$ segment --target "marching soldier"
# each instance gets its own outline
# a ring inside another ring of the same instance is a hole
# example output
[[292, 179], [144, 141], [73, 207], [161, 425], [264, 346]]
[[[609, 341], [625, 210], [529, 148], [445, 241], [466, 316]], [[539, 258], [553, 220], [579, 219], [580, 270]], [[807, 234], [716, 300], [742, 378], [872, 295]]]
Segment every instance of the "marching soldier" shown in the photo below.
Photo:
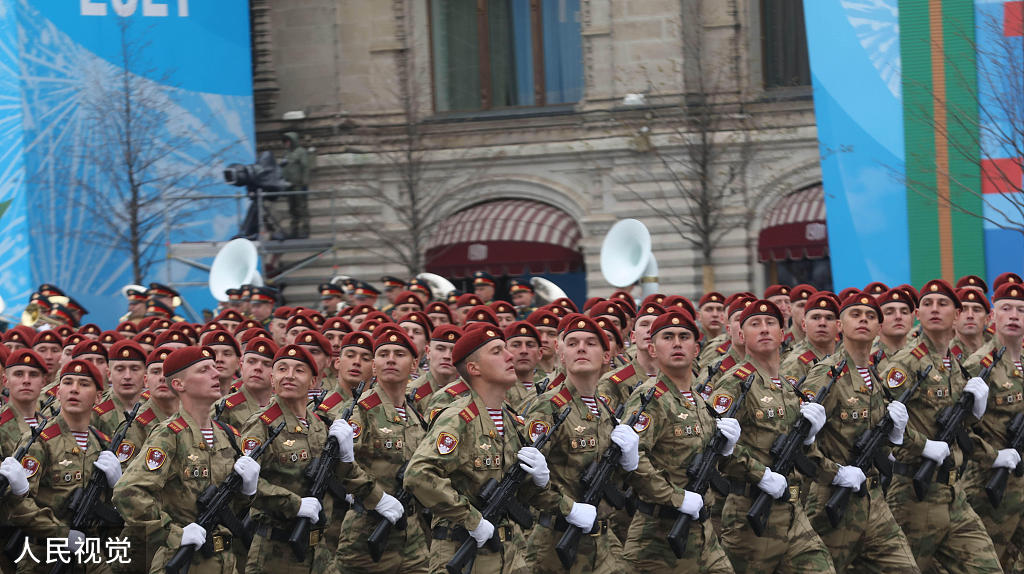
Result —
[[561, 322], [561, 359], [566, 368], [566, 377], [563, 383], [547, 390], [524, 415], [532, 440], [550, 429], [556, 416], [569, 404], [572, 410], [565, 422], [551, 438], [547, 458], [551, 472], [549, 488], [533, 499], [533, 505], [541, 511], [538, 522], [527, 541], [527, 560], [534, 572], [557, 573], [564, 571], [554, 549], [570, 523], [591, 535], [581, 539], [577, 559], [570, 572], [619, 572], [622, 545], [610, 528], [609, 521], [613, 508], [603, 501], [597, 506], [577, 501], [581, 488], [580, 477], [590, 463], [595, 462], [612, 443], [622, 449], [620, 464], [623, 475], [612, 482], [619, 485], [624, 477], [638, 467], [637, 434], [632, 428], [618, 423], [610, 409], [596, 396], [603, 365], [608, 361], [609, 345], [604, 332], [591, 318], [571, 313]]
[[795, 345], [804, 341], [806, 335], [803, 329], [804, 312], [808, 301], [811, 296], [817, 292], [813, 286], [805, 284], [801, 284], [793, 287], [790, 292], [790, 308], [792, 320], [791, 325], [784, 339], [784, 348], [792, 349]]
[[213, 351], [216, 365], [220, 375], [221, 389], [222, 396], [227, 396], [230, 392], [239, 370], [241, 353], [238, 343], [228, 331], [218, 329], [207, 333], [201, 338], [201, 345]]
[[369, 382], [372, 375], [373, 350], [372, 341], [369, 335], [363, 332], [356, 331], [347, 334], [342, 338], [339, 354], [335, 361], [338, 377], [335, 387], [331, 388], [318, 407], [320, 412], [329, 416], [332, 420], [337, 418], [348, 402], [360, 398], [353, 396], [354, 391], [363, 380]]
[[[715, 363], [702, 364], [697, 372], [701, 376], [705, 377], [703, 381], [702, 397], [707, 401], [723, 375], [742, 362], [746, 354], [745, 343], [739, 335], [740, 326], [739, 319], [744, 309], [755, 300], [751, 298], [738, 297], [728, 306], [726, 331], [728, 339], [717, 348], [713, 356], [718, 357]], [[721, 349], [725, 349], [723, 354], [718, 354]]]
[[[656, 388], [652, 401], [633, 428], [639, 436], [639, 453], [638, 466], [630, 480], [639, 500], [624, 546], [624, 562], [637, 571], [657, 573], [691, 572], [732, 573], [733, 569], [709, 520], [702, 523], [697, 521], [704, 501], [700, 494], [687, 489], [690, 483], [686, 470], [694, 456], [703, 452], [717, 425], [728, 439], [721, 455], [730, 456], [740, 435], [739, 423], [733, 418], [712, 419], [703, 400], [694, 389], [692, 365], [699, 351], [697, 328], [687, 316], [677, 311], [670, 311], [656, 318], [650, 329], [649, 353], [656, 361], [659, 375], [640, 385], [626, 404], [625, 414], [638, 411], [641, 399], [652, 386]], [[686, 543], [686, 554], [678, 559], [668, 545], [666, 538], [680, 513], [686, 513], [694, 518]]]
[[[503, 335], [497, 328], [486, 326], [466, 331], [455, 345], [453, 359], [461, 377], [471, 389], [469, 395], [458, 400], [438, 416], [417, 448], [407, 467], [404, 484], [417, 500], [433, 512], [429, 566], [430, 572], [440, 572], [465, 539], [474, 539], [478, 549], [471, 573], [524, 573], [529, 571], [523, 555], [523, 536], [519, 525], [506, 518], [495, 524], [483, 518], [479, 510], [483, 503], [477, 496], [485, 482], [491, 479], [498, 481], [513, 464], [519, 464], [530, 476], [519, 489], [518, 500], [524, 504], [548, 485], [550, 474], [543, 453], [522, 443], [519, 426], [523, 423], [506, 411], [504, 402], [508, 389], [517, 384], [512, 356], [506, 349]], [[493, 536], [499, 542], [500, 552], [484, 546]]]
[[634, 389], [644, 381], [657, 374], [657, 367], [653, 357], [649, 354], [650, 328], [656, 318], [665, 312], [664, 308], [655, 303], [648, 303], [641, 306], [631, 336], [631, 340], [636, 349], [636, 355], [629, 365], [621, 369], [603, 375], [598, 386], [598, 393], [601, 399], [614, 411], [619, 405], [624, 404]]
[[726, 308], [724, 304], [725, 297], [721, 293], [715, 292], [710, 292], [703, 295], [698, 302], [699, 323], [702, 341], [708, 341], [720, 335], [725, 330], [726, 324]]
[[[783, 314], [772, 302], [760, 300], [752, 303], [742, 312], [739, 322], [742, 336], [746, 343], [746, 362], [724, 375], [711, 400], [712, 407], [720, 414], [726, 412], [740, 395], [739, 386], [751, 373], [755, 374], [751, 389], [737, 412], [737, 419], [744, 429], [734, 454], [722, 463], [722, 470], [731, 483], [731, 491], [725, 501], [722, 513], [721, 542], [737, 572], [774, 572], [787, 566], [790, 572], [835, 572], [827, 548], [811, 527], [799, 496], [801, 478], [797, 475], [784, 476], [772, 470], [770, 448], [779, 435], [789, 432], [799, 416], [807, 419], [812, 425], [807, 444], [813, 444], [814, 437], [825, 421], [824, 409], [814, 402], [801, 405], [789, 386], [796, 381], [780, 371], [779, 351], [783, 337]], [[745, 517], [752, 504], [762, 491], [775, 499], [763, 536], [756, 536]]]
[[1022, 517], [1024, 513], [1024, 480], [1010, 472], [1002, 502], [998, 507], [993, 507], [984, 490], [993, 469], [1000, 467], [1015, 469], [1021, 458], [1018, 451], [1008, 448], [1007, 425], [1014, 416], [1024, 411], [1024, 402], [1020, 398], [1024, 392], [1024, 369], [1021, 365], [1021, 351], [1024, 338], [1024, 287], [1008, 283], [1001, 286], [993, 296], [993, 322], [995, 326], [995, 336], [966, 360], [965, 366], [970, 373], [977, 375], [982, 369], [993, 365], [995, 353], [1002, 347], [1006, 348], [1005, 354], [993, 367], [987, 383], [990, 390], [986, 412], [977, 429], [979, 438], [974, 447], [981, 450], [976, 462], [972, 461], [965, 476], [965, 489], [971, 505], [981, 518], [990, 537], [1004, 570], [1009, 572], [1015, 557], [1011, 552], [1011, 537], [1022, 529]]
[[274, 342], [264, 337], [255, 337], [246, 344], [241, 363], [241, 385], [238, 390], [221, 400], [221, 412], [218, 420], [235, 428], [241, 428], [255, 414], [261, 411], [269, 405], [273, 395], [271, 380], [272, 363], [278, 349]]
[[[398, 473], [412, 455], [424, 434], [426, 425], [413, 405], [406, 401], [405, 388], [416, 363], [416, 348], [411, 338], [398, 331], [387, 331], [375, 340], [373, 367], [377, 377], [377, 385], [362, 395], [349, 421], [354, 433], [354, 445], [357, 463], [364, 471], [359, 477], [346, 482], [346, 489], [368, 509], [372, 508], [375, 512], [348, 512], [341, 526], [341, 534], [335, 559], [336, 564], [346, 572], [427, 572], [428, 546], [420, 521], [415, 519], [417, 506], [413, 499], [407, 509], [392, 495], [402, 488]], [[382, 517], [394, 524], [404, 515], [408, 517], [403, 528], [393, 528], [378, 562], [371, 561], [366, 538]]]
[[9, 392], [8, 403], [0, 409], [0, 451], [13, 453], [24, 435], [37, 425], [37, 421], [40, 396], [44, 385], [45, 367], [41, 357], [30, 349], [18, 349], [8, 356], [5, 366], [6, 387]]
[[962, 362], [984, 345], [986, 341], [985, 332], [988, 325], [991, 308], [988, 300], [985, 294], [977, 289], [961, 289], [956, 293], [962, 304], [962, 309], [955, 325], [955, 336], [950, 345], [950, 350], [955, 357]]
[[[936, 418], [941, 409], [954, 404], [965, 391], [974, 395], [972, 415], [977, 420], [984, 415], [988, 398], [988, 388], [981, 379], [964, 380], [959, 366], [948, 350], [961, 303], [950, 285], [942, 280], [931, 280], [922, 289], [917, 315], [923, 330], [915, 345], [909, 345], [891, 357], [885, 383], [892, 389], [900, 389], [928, 365], [932, 367], [930, 374], [907, 405], [908, 419], [894, 420], [898, 427], [906, 427], [901, 436], [894, 436], [894, 477], [886, 498], [909, 543], [921, 570], [929, 571], [933, 564], [954, 572], [997, 572], [1001, 570], [996, 552], [980, 518], [967, 503], [958, 470], [965, 455], [957, 445], [934, 440], [940, 430]], [[924, 459], [934, 460], [940, 467], [923, 500], [919, 500], [913, 488], [912, 477]]]
[[453, 325], [441, 325], [434, 328], [431, 334], [426, 353], [427, 362], [430, 369], [425, 373], [410, 383], [407, 392], [411, 397], [412, 404], [420, 413], [427, 413], [426, 406], [432, 395], [456, 380], [459, 376], [452, 362], [452, 351], [455, 344], [462, 335], [462, 329]]
[[878, 302], [882, 312], [882, 322], [879, 335], [872, 347], [872, 353], [873, 357], [881, 350], [880, 361], [875, 365], [879, 373], [886, 373], [888, 359], [905, 346], [914, 321], [915, 302], [905, 290], [900, 288], [893, 288], [878, 297]]
[[529, 323], [525, 321], [517, 321], [505, 328], [504, 332], [508, 350], [514, 355], [514, 368], [520, 384], [512, 387], [509, 391], [506, 400], [517, 409], [522, 409], [525, 405], [526, 401], [536, 397], [535, 375], [540, 359], [540, 336], [536, 329]]
[[794, 349], [782, 362], [781, 372], [801, 380], [814, 365], [835, 352], [839, 330], [839, 305], [834, 295], [826, 291], [819, 291], [809, 298], [804, 309], [803, 329], [805, 333], [805, 344]]
[[37, 353], [43, 361], [47, 370], [46, 377], [47, 380], [53, 380], [57, 378], [61, 366], [60, 359], [63, 346], [63, 340], [53, 329], [38, 332], [32, 341], [31, 349]]
[[[815, 481], [811, 486], [805, 505], [812, 525], [831, 553], [837, 572], [920, 572], [908, 542], [885, 501], [877, 469], [871, 468], [866, 474], [860, 467], [848, 466], [855, 441], [887, 415], [879, 380], [871, 373], [869, 356], [871, 345], [878, 331], [881, 312], [874, 296], [865, 292], [851, 294], [844, 302], [839, 314], [844, 343], [842, 351], [826, 358], [811, 368], [801, 390], [816, 395], [829, 383], [829, 371], [844, 359], [848, 362], [823, 402], [827, 417], [825, 425], [817, 435], [815, 442], [823, 458]], [[854, 488], [859, 494], [851, 497], [840, 524], [833, 528], [824, 507], [836, 486]], [[891, 408], [906, 412], [904, 405], [894, 402]]]

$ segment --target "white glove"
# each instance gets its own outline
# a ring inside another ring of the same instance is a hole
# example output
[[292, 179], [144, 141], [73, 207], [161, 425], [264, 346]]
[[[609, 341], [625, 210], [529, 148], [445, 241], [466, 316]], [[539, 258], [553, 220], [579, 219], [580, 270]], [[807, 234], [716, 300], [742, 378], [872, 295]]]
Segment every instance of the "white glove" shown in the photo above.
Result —
[[887, 411], [890, 418], [893, 422], [893, 428], [888, 437], [890, 442], [895, 445], [901, 445], [903, 442], [905, 430], [909, 420], [908, 412], [904, 404], [898, 401], [893, 401], [887, 405]]
[[321, 501], [314, 497], [302, 497], [300, 503], [300, 507], [297, 513], [297, 517], [301, 517], [308, 518], [315, 523], [319, 521], [319, 515], [322, 509]]
[[104, 450], [99, 453], [97, 460], [93, 463], [95, 468], [97, 468], [105, 474], [107, 481], [109, 487], [113, 488], [122, 475], [121, 466], [116, 456], [110, 451]]
[[681, 513], [689, 515], [695, 520], [699, 520], [700, 512], [704, 505], [703, 497], [697, 493], [689, 490], [684, 490], [684, 498], [681, 505], [678, 509]]
[[804, 442], [805, 446], [813, 443], [816, 435], [821, 429], [825, 423], [826, 419], [826, 415], [824, 407], [820, 404], [816, 403], [804, 403], [800, 408], [800, 414], [811, 423], [811, 429], [806, 440]]
[[620, 465], [626, 472], [631, 472], [637, 468], [639, 463], [639, 459], [638, 446], [639, 438], [636, 432], [630, 427], [623, 424], [618, 424], [612, 431], [610, 437], [613, 442], [620, 447], [622, 454], [620, 458]]
[[385, 492], [380, 500], [375, 507], [374, 510], [386, 519], [393, 525], [405, 514], [405, 509], [399, 500], [393, 496]]
[[976, 418], [981, 419], [986, 410], [989, 391], [988, 385], [979, 377], [972, 377], [966, 384], [964, 388], [964, 392], [971, 393], [974, 397], [972, 408], [972, 412]]
[[352, 427], [347, 421], [339, 419], [334, 421], [329, 430], [329, 436], [334, 438], [338, 441], [340, 454], [340, 460], [343, 462], [354, 462], [353, 431]]
[[1005, 467], [1003, 468], [1014, 469], [1021, 461], [1021, 456], [1017, 450], [1012, 448], [1008, 448], [1006, 449], [1001, 449], [997, 452], [997, 456], [992, 466], [994, 468]]
[[206, 542], [207, 534], [206, 530], [195, 522], [187, 524], [183, 529], [181, 540], [181, 546], [192, 545], [198, 550]]
[[861, 468], [856, 466], [840, 466], [837, 471], [836, 475], [832, 482], [833, 485], [844, 487], [852, 488], [855, 492], [860, 490], [861, 486], [867, 480]]
[[29, 492], [29, 485], [25, 469], [17, 460], [12, 457], [6, 457], [0, 465], [0, 475], [4, 476], [8, 481], [10, 487], [10, 491], [17, 496], [23, 496]]
[[764, 474], [762, 478], [757, 485], [759, 489], [773, 497], [775, 499], [779, 499], [785, 492], [788, 486], [788, 482], [785, 476], [771, 470], [770, 467], [766, 467]]
[[81, 552], [85, 539], [85, 534], [78, 530], [70, 529], [67, 539], [67, 548], [70, 553], [77, 554]]
[[524, 447], [517, 452], [517, 456], [520, 462], [520, 467], [531, 476], [535, 485], [542, 488], [546, 487], [549, 481], [550, 473], [544, 455], [537, 449], [533, 447]]
[[717, 428], [727, 440], [726, 444], [723, 448], [720, 454], [724, 456], [730, 456], [733, 452], [736, 444], [741, 434], [741, 427], [736, 418], [720, 418], [716, 420]]
[[494, 534], [494, 527], [492, 523], [481, 517], [479, 524], [475, 529], [469, 531], [470, 536], [476, 540], [477, 546], [479, 548], [483, 546]]
[[597, 510], [595, 506], [589, 504], [574, 502], [569, 514], [565, 518], [566, 522], [577, 527], [581, 528], [584, 533], [590, 532], [596, 520]]
[[354, 497], [351, 493], [347, 493], [345, 496], [346, 503], [347, 501], [349, 505], [354, 505], [355, 501]]
[[942, 464], [945, 459], [950, 455], [950, 450], [948, 444], [942, 441], [927, 440], [921, 455], [924, 457], [934, 461], [939, 464]]
[[238, 458], [234, 463], [233, 469], [242, 478], [241, 493], [246, 496], [251, 496], [256, 494], [261, 467], [257, 461], [246, 455]]

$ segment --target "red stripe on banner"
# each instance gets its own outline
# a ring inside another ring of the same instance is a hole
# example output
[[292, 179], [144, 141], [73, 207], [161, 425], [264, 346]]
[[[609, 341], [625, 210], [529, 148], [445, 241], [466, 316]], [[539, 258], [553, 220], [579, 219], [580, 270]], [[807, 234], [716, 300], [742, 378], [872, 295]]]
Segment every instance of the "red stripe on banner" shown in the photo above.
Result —
[[1008, 1], [1003, 4], [1004, 12], [1003, 32], [1006, 37], [1024, 36], [1024, 1]]
[[984, 194], [1020, 192], [1024, 188], [1024, 170], [1021, 158], [982, 159], [982, 190]]

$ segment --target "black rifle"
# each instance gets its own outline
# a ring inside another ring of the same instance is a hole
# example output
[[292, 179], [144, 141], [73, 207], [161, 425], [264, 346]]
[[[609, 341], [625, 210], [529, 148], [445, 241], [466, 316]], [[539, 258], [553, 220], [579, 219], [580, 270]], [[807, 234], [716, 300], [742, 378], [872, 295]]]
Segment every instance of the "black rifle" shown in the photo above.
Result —
[[222, 415], [226, 408], [227, 397], [214, 404], [214, 414], [212, 418], [212, 421], [219, 423]]
[[880, 387], [885, 395], [887, 400], [891, 402], [894, 400], [888, 386], [887, 381], [883, 381], [878, 370], [878, 365], [884, 357], [884, 351], [880, 349], [871, 355], [869, 362], [868, 369], [871, 374], [874, 375], [875, 379], [886, 384], [881, 384]]
[[[946, 442], [951, 448], [955, 441], [964, 453], [964, 464], [966, 464], [970, 454], [973, 450], [973, 443], [964, 427], [964, 423], [972, 411], [974, 403], [974, 396], [968, 392], [962, 392], [958, 401], [953, 405], [940, 410], [936, 420], [940, 429], [935, 441]], [[931, 486], [935, 472], [939, 465], [936, 461], [924, 457], [913, 479], [913, 486], [918, 500], [924, 500]], [[969, 373], [959, 364], [964, 380], [970, 380]], [[952, 454], [942, 463], [946, 465], [952, 463]], [[989, 369], [986, 376], [992, 371]], [[962, 475], [963, 468], [959, 471]]]
[[[613, 442], [603, 453], [600, 458], [591, 462], [581, 475], [580, 481], [584, 490], [578, 502], [595, 506], [606, 497], [617, 509], [625, 506], [624, 495], [610, 481], [620, 461], [622, 454], [621, 448]], [[572, 568], [577, 556], [578, 546], [583, 530], [578, 526], [569, 524], [556, 546], [556, 552], [563, 566], [568, 570]], [[631, 427], [635, 425], [653, 398], [657, 388], [653, 386], [642, 396], [639, 409], [633, 413], [625, 424]], [[617, 421], [613, 420], [611, 424], [615, 425]]]
[[[879, 422], [858, 437], [851, 449], [851, 466], [856, 466], [867, 472], [873, 465], [883, 474], [891, 474], [891, 464], [886, 453], [882, 447], [888, 443], [888, 437], [894, 427], [894, 422], [887, 413]], [[837, 527], [841, 521], [853, 492], [852, 487], [836, 487], [825, 506], [826, 513], [832, 526]], [[930, 365], [923, 370], [918, 372], [915, 381], [898, 397], [898, 402], [905, 404], [910, 400], [920, 385], [930, 373], [932, 366]], [[866, 484], [860, 487], [859, 492], [861, 496], [866, 495]], [[883, 387], [887, 384], [880, 382]]]
[[[773, 471], [785, 477], [789, 476], [795, 468], [810, 479], [816, 475], [817, 467], [804, 453], [805, 443], [811, 429], [811, 422], [800, 415], [790, 431], [776, 438], [769, 452], [774, 457], [771, 466]], [[758, 495], [747, 514], [747, 520], [756, 536], [763, 536], [774, 499], [771, 495], [762, 491]], [[830, 369], [830, 380], [810, 402], [821, 403], [844, 370], [847, 361], [844, 359]], [[779, 500], [788, 500], [789, 493], [787, 489]], [[806, 396], [798, 390], [793, 390], [806, 402]]]
[[[305, 470], [304, 475], [310, 484], [307, 496], [314, 497], [320, 502], [329, 490], [338, 505], [345, 501], [346, 490], [334, 475], [334, 470], [340, 459], [340, 446], [334, 438], [329, 436], [320, 455], [312, 460]], [[297, 517], [288, 540], [297, 562], [304, 562], [309, 546], [309, 532], [314, 522], [309, 517]], [[340, 420], [348, 421], [352, 414], [356, 403], [366, 385], [366, 381], [361, 381], [354, 390], [352, 401], [341, 414]], [[316, 523], [324, 523], [323, 510]], [[321, 417], [329, 424], [329, 418]], [[316, 401], [317, 409], [320, 401]]]
[[[231, 531], [236, 542], [241, 542], [246, 549], [252, 544], [252, 534], [243, 528], [240, 520], [231, 510], [229, 504], [241, 486], [242, 478], [234, 469], [218, 486], [210, 485], [197, 499], [198, 516], [195, 522], [207, 531], [207, 539], [200, 549], [204, 557], [210, 558], [214, 554], [212, 532], [218, 525], [223, 524]], [[165, 566], [165, 574], [178, 574], [187, 572], [197, 548], [191, 544], [181, 545]], [[247, 455], [257, 461], [287, 425], [284, 421], [271, 429], [266, 440]]]
[[[76, 489], [70, 496], [67, 507], [70, 517], [70, 529], [82, 532], [103, 525], [120, 529], [124, 524], [123, 519], [114, 507], [101, 501], [102, 495], [110, 488], [105, 473], [98, 468], [94, 468], [88, 482], [84, 487]], [[136, 402], [131, 411], [124, 411], [124, 422], [108, 443], [106, 450], [114, 453], [127, 434], [141, 407], [142, 402]], [[71, 570], [71, 564], [59, 561], [50, 569], [50, 574], [59, 574]]]
[[[985, 487], [986, 493], [993, 507], [998, 507], [1001, 503], [1004, 496], [1010, 469], [1003, 467], [993, 469], [992, 474]], [[1018, 413], [1010, 421], [1007, 426], [1007, 437], [1006, 448], [1013, 448], [1019, 452], [1024, 445], [1024, 413]], [[1006, 349], [1004, 345], [993, 356], [991, 364], [983, 369], [978, 376], [987, 381], [994, 367], [1001, 359]], [[1012, 470], [1015, 476], [1024, 476], [1024, 463], [1020, 463]]]
[[[702, 451], [696, 455], [687, 469], [687, 475], [690, 480], [687, 489], [703, 496], [712, 485], [721, 495], [729, 494], [729, 483], [719, 475], [717, 467], [721, 452], [729, 440], [717, 429]], [[689, 514], [680, 513], [669, 532], [667, 539], [670, 546], [677, 558], [684, 557], [689, 530], [693, 519]], [[725, 414], [724, 418], [734, 418], [735, 414], [744, 401], [755, 377], [752, 372], [741, 384], [739, 397]], [[709, 515], [707, 507], [702, 507], [699, 519], [702, 523]], [[710, 409], [717, 418], [717, 413]]]
[[544, 393], [547, 389], [551, 377], [546, 377], [543, 379], [535, 383], [535, 390], [538, 396]]
[[704, 395], [707, 390], [709, 390], [710, 382], [715, 373], [720, 369], [725, 359], [723, 358], [713, 365], [709, 365], [707, 369], [707, 376], [703, 382], [694, 389], [698, 394]]
[[[34, 443], [45, 428], [49, 421], [46, 417], [40, 414], [40, 418], [37, 421], [37, 425], [32, 429], [28, 440], [19, 447], [13, 455], [14, 459], [21, 463], [23, 458], [27, 454]], [[8, 479], [4, 476], [0, 476], [0, 498], [6, 495], [9, 485]]]
[[[479, 499], [484, 502], [484, 507], [481, 511], [482, 518], [489, 521], [497, 528], [502, 518], [507, 515], [525, 529], [533, 528], [533, 520], [528, 510], [518, 503], [516, 496], [520, 486], [529, 475], [519, 464], [514, 464], [503, 476], [500, 482], [490, 479], [482, 487], [479, 494]], [[446, 569], [449, 574], [460, 574], [477, 555], [477, 542], [470, 535], [461, 545], [446, 565]], [[537, 438], [531, 446], [539, 450], [557, 430], [569, 415], [572, 407], [568, 407], [555, 417], [554, 423], [549, 431]], [[485, 542], [492, 550], [500, 551], [502, 542], [495, 536]]]
[[[368, 538], [368, 545], [371, 557], [374, 562], [379, 562], [382, 556], [393, 526], [403, 531], [407, 525], [406, 515], [404, 514], [394, 525], [387, 518], [381, 517]], [[396, 483], [398, 490], [394, 496], [402, 505], [404, 510], [413, 500], [413, 495], [404, 488], [404, 475], [409, 461], [405, 461], [396, 473]], [[415, 415], [424, 431], [428, 431], [428, 425], [411, 402], [406, 405], [407, 412], [411, 411]]]

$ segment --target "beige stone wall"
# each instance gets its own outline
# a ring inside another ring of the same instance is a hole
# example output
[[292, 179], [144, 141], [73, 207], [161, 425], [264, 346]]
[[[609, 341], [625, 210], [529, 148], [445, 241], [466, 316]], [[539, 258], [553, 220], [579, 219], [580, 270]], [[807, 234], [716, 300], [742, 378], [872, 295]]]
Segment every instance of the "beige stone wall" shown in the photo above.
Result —
[[[335, 192], [312, 202], [314, 234], [335, 239], [338, 249], [290, 277], [287, 294], [292, 302], [312, 299], [315, 284], [339, 272], [375, 281], [383, 273], [404, 274], [402, 267], [387, 263], [360, 231], [367, 226], [395, 225], [393, 214], [365, 195], [391, 194], [403, 182], [383, 152], [401, 150], [406, 116], [421, 120], [416, 132], [424, 146], [432, 150], [423, 161], [424, 179], [463, 206], [485, 199], [528, 197], [560, 206], [581, 225], [590, 295], [605, 295], [613, 289], [602, 279], [598, 262], [602, 236], [618, 218], [637, 217], [651, 229], [661, 270], [661, 290], [696, 297], [702, 289], [698, 253], [650, 206], [670, 188], [668, 174], [637, 135], [646, 124], [650, 141], [664, 156], [681, 157], [680, 140], [690, 137], [675, 106], [701, 92], [715, 104], [718, 148], [723, 150], [723, 164], [741, 168], [741, 190], [726, 209], [741, 218], [725, 235], [713, 254], [719, 290], [763, 289], [763, 268], [756, 260], [756, 243], [762, 214], [778, 196], [821, 179], [810, 89], [765, 92], [760, 87], [760, 37], [757, 0], [581, 0], [585, 96], [573, 109], [557, 114], [488, 113], [454, 119], [433, 113], [428, 0], [268, 0], [277, 93], [273, 112], [256, 123], [262, 145], [276, 147], [276, 134], [285, 128], [298, 130], [319, 155], [314, 187]], [[651, 109], [623, 108], [624, 94], [646, 92]], [[281, 122], [281, 113], [302, 109], [308, 118], [297, 122]], [[749, 162], [735, 159], [747, 152]]]

